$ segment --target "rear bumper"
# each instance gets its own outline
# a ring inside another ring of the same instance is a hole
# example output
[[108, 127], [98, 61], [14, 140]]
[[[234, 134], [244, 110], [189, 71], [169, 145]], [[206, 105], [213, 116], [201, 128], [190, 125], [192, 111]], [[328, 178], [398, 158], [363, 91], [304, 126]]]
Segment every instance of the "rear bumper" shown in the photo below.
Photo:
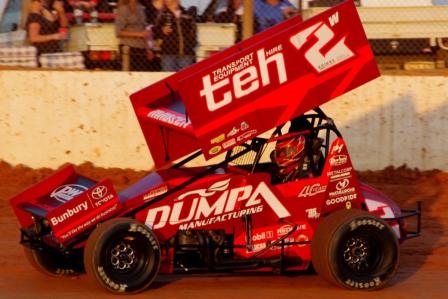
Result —
[[[400, 241], [403, 241], [420, 236], [421, 228], [421, 220], [422, 210], [421, 208], [422, 204], [419, 200], [416, 209], [412, 210], [408, 209], [401, 209], [401, 215], [397, 217], [391, 218], [384, 218], [384, 220], [389, 221], [395, 221], [398, 223], [400, 231]], [[407, 228], [410, 226], [403, 220], [408, 220], [410, 219], [414, 221], [415, 225], [413, 225], [414, 229], [410, 231]]]

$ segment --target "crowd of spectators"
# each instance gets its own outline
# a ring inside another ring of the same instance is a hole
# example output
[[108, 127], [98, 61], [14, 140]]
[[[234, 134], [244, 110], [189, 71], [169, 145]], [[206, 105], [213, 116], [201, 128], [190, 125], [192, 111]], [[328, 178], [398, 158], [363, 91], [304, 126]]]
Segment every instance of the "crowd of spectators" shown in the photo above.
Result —
[[[178, 0], [118, 0], [114, 10], [114, 20], [116, 28], [116, 35], [119, 39], [121, 49], [125, 46], [129, 47], [130, 59], [130, 70], [137, 71], [177, 71], [195, 62], [195, 49], [197, 45], [197, 22], [236, 23], [236, 41], [241, 40], [242, 24], [244, 9], [243, 0], [212, 0], [202, 14], [198, 16], [196, 7], [184, 8]], [[72, 23], [77, 24], [82, 23], [88, 14], [87, 22], [96, 22], [98, 17], [98, 7], [102, 1], [98, 0], [31, 0], [26, 25], [27, 35], [30, 43], [37, 48], [38, 55], [46, 53], [62, 52], [62, 44], [67, 38], [67, 29], [70, 24], [65, 11], [70, 10]], [[297, 13], [293, 5], [287, 0], [254, 0], [253, 10], [254, 18], [254, 32], [260, 32], [288, 18]]]

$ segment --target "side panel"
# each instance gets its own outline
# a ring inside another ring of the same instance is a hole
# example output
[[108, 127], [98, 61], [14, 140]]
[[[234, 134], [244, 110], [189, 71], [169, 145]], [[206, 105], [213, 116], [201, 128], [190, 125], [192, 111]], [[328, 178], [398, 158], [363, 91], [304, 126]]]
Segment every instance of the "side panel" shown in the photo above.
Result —
[[227, 233], [233, 233], [235, 222], [245, 215], [261, 214], [267, 218], [288, 218], [290, 214], [269, 185], [270, 177], [266, 174], [260, 174], [245, 176], [224, 174], [207, 177], [192, 185], [187, 189], [173, 195], [137, 214], [136, 218], [150, 226], [162, 241], [169, 239], [179, 230], [188, 230], [197, 229], [202, 230], [225, 229]]
[[347, 146], [342, 138], [336, 138], [331, 145], [324, 169], [323, 174], [327, 177], [328, 183], [325, 195], [325, 201], [321, 209], [323, 213], [328, 213], [340, 209], [363, 208], [364, 199], [362, 195], [357, 177], [347, 150]]

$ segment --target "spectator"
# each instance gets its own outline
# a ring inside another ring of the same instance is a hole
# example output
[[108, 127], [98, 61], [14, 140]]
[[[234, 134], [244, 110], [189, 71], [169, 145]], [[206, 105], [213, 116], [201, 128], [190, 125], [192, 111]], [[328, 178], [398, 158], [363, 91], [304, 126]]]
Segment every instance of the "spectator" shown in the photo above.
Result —
[[161, 48], [162, 56], [162, 71], [177, 71], [194, 63], [195, 48], [197, 43], [196, 38], [196, 22], [193, 16], [186, 13], [185, 9], [179, 5], [179, 0], [164, 0], [165, 6], [162, 11], [156, 26], [156, 35], [161, 38], [162, 42]]
[[164, 6], [163, 0], [141, 0], [141, 4], [145, 7], [146, 20], [148, 24], [156, 24], [156, 23], [161, 12]]
[[117, 14], [115, 19], [116, 31], [117, 36], [120, 40], [120, 48], [127, 45], [130, 49], [130, 71], [159, 71], [160, 67], [150, 46], [148, 46], [148, 41], [152, 41], [152, 30], [146, 30], [146, 18], [143, 6], [136, 0], [119, 0], [118, 5]]
[[218, 23], [232, 23], [236, 24], [237, 32], [237, 42], [241, 40], [242, 28], [242, 17], [244, 12], [244, 8], [242, 0], [228, 0], [225, 6], [218, 7], [215, 13], [214, 20]]
[[296, 10], [292, 4], [287, 0], [255, 0], [254, 5], [254, 13], [256, 24], [256, 32], [260, 32], [279, 23], [295, 14]]
[[90, 18], [91, 22], [95, 22], [97, 21], [98, 13], [96, 9], [97, 3], [98, 5], [98, 0], [68, 0], [69, 4], [73, 7], [73, 14], [75, 18], [77, 24], [81, 24], [83, 21], [84, 12], [86, 12], [90, 14]]
[[27, 34], [30, 42], [37, 50], [37, 55], [45, 53], [51, 53], [62, 52], [62, 46], [61, 42], [67, 38], [67, 28], [68, 23], [62, 1], [46, 0], [32, 0], [31, 5], [30, 12], [27, 18], [26, 25]]
[[217, 10], [217, 9], [222, 8], [227, 6], [228, 2], [227, 0], [211, 0], [203, 12], [198, 21], [201, 22], [214, 22], [215, 14]]

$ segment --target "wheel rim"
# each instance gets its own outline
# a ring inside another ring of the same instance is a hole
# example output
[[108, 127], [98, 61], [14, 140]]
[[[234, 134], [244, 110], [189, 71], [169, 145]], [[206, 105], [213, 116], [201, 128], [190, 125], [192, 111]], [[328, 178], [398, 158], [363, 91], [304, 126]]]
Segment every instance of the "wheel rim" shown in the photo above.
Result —
[[110, 255], [110, 262], [112, 266], [115, 270], [119, 270], [132, 269], [136, 264], [136, 256], [134, 248], [132, 243], [124, 240], [124, 241], [117, 245], [111, 250]]
[[371, 268], [372, 265], [370, 260], [371, 254], [372, 249], [369, 244], [364, 238], [358, 236], [356, 237], [352, 237], [348, 239], [345, 243], [343, 247], [343, 258], [347, 266], [354, 271], [359, 272], [365, 271]]
[[363, 229], [358, 229], [349, 233], [341, 240], [341, 244], [337, 260], [343, 272], [362, 277], [374, 275], [378, 272], [384, 259], [385, 249], [380, 239], [380, 236], [376, 230], [368, 228]]
[[151, 252], [147, 245], [148, 240], [140, 234], [129, 232], [124, 234], [120, 234], [114, 237], [109, 244], [102, 259], [103, 268], [108, 277], [117, 283], [123, 283], [128, 284], [132, 282], [136, 282], [144, 278], [146, 273], [152, 269], [154, 261], [151, 257]]

